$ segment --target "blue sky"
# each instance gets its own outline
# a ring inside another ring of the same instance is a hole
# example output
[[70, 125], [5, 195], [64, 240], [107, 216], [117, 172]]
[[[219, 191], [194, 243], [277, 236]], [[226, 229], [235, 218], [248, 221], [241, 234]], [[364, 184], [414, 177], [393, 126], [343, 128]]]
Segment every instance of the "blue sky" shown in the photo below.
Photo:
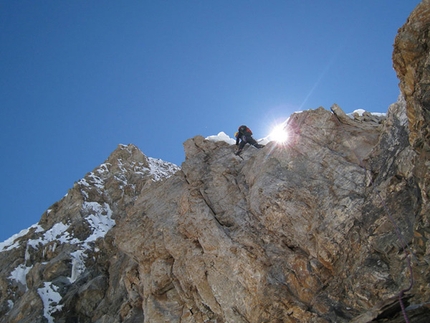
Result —
[[48, 207], [63, 197], [74, 183], [105, 160], [118, 144], [134, 143], [148, 156], [172, 162], [180, 166], [184, 159], [182, 142], [196, 135], [210, 136], [223, 131], [232, 136], [239, 124], [248, 124], [257, 139], [268, 135], [273, 124], [285, 120], [293, 111], [329, 107], [336, 102], [347, 112], [359, 109], [375, 112], [386, 112], [389, 105], [397, 100], [399, 89], [391, 58], [395, 35], [420, 0], [372, 0], [350, 1], [341, 0], [195, 1], [108, 1], [0, 1], [0, 140], [2, 155], [0, 159], [0, 242], [37, 222]]

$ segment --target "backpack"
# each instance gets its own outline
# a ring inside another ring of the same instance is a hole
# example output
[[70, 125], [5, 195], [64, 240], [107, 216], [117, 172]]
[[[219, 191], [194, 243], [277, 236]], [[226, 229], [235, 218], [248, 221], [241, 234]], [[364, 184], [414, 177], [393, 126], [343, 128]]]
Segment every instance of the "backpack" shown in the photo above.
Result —
[[248, 135], [252, 135], [252, 133], [251, 128], [250, 130], [247, 126], [243, 125], [241, 126], [240, 126], [238, 130], [240, 131], [238, 132], [244, 134]]

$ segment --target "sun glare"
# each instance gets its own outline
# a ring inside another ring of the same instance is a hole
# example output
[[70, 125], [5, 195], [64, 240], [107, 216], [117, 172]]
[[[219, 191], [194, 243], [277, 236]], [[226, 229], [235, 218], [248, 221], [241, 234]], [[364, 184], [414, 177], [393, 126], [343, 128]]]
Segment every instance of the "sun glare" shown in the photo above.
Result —
[[275, 126], [270, 134], [270, 139], [277, 142], [278, 143], [285, 143], [288, 139], [288, 134], [286, 130], [284, 129], [284, 125], [279, 125]]

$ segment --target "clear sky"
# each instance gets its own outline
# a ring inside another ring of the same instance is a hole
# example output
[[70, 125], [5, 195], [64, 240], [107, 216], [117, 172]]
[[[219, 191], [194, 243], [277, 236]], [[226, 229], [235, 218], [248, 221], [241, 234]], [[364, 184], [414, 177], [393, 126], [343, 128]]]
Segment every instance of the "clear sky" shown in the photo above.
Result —
[[347, 113], [359, 108], [374, 112], [386, 112], [389, 105], [397, 100], [399, 89], [391, 58], [395, 35], [420, 0], [363, 0], [357, 1], [335, 0], [260, 0], [202, 0], [54, 1], [46, 0], [0, 1], [0, 125], [1, 129], [0, 188], [0, 241], [39, 221], [41, 214], [51, 205], [63, 197], [74, 183], [105, 160], [118, 144], [135, 144], [149, 157], [159, 158], [180, 165], [184, 161], [183, 142], [196, 135], [210, 136], [223, 131], [232, 136], [240, 124], [246, 124], [253, 130], [255, 139], [267, 136], [274, 121], [284, 121], [292, 112], [339, 104]]

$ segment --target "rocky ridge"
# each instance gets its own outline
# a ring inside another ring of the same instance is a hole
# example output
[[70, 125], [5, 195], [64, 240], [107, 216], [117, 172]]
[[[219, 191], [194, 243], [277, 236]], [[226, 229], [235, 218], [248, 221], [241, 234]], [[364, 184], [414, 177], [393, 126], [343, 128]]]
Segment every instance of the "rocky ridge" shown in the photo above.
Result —
[[[114, 242], [115, 225], [125, 214], [128, 207], [132, 204], [144, 187], [171, 175], [179, 169], [176, 165], [147, 157], [133, 145], [120, 145], [107, 160], [75, 184], [63, 199], [51, 206], [43, 215], [39, 223], [23, 231], [0, 244], [0, 261], [2, 265], [0, 269], [0, 322], [69, 322], [84, 321], [90, 317], [102, 317], [107, 315], [117, 322], [129, 314], [130, 302], [134, 302], [134, 297], [125, 297], [131, 291], [127, 291], [131, 284], [126, 278], [136, 265], [115, 247]], [[112, 275], [109, 271], [122, 272], [126, 277]], [[102, 313], [98, 313], [94, 305], [103, 307]], [[143, 316], [141, 309], [137, 315]]]
[[333, 105], [330, 111], [320, 108], [292, 115], [285, 126], [290, 138], [285, 145], [270, 143], [263, 149], [247, 148], [240, 159], [233, 154], [234, 147], [227, 142], [210, 140], [197, 136], [184, 142], [186, 160], [180, 167], [148, 158], [133, 145], [119, 146], [105, 162], [76, 183], [67, 195], [44, 213], [39, 223], [0, 244], [0, 322], [190, 322], [405, 322], [427, 322], [429, 316], [430, 245], [428, 135], [427, 70], [430, 17], [430, 0], [424, 0], [414, 11], [399, 32], [394, 45], [393, 63], [400, 80], [401, 94], [397, 102], [390, 106], [386, 118], [367, 113], [347, 116], [338, 105]]

